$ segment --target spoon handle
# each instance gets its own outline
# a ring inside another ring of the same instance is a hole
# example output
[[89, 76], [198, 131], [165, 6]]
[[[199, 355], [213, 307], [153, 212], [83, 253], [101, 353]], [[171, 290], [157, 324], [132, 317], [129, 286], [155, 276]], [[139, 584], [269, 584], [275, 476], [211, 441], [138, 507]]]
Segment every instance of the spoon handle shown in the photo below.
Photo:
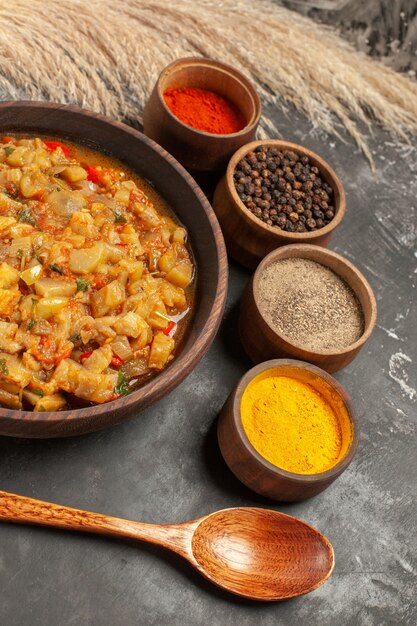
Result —
[[86, 511], [71, 508], [2, 491], [0, 491], [0, 521], [48, 526], [70, 530], [137, 539], [165, 547], [187, 558], [192, 559], [191, 540], [194, 530], [200, 521], [191, 522], [177, 525], [156, 525], [127, 520]]

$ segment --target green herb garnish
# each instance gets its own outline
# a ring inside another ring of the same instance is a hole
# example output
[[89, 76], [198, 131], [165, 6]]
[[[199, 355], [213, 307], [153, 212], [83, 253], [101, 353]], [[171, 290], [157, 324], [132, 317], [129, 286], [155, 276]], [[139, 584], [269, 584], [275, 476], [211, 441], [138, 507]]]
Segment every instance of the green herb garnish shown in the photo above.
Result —
[[22, 258], [24, 254], [24, 251], [23, 250], [19, 248], [16, 253], [16, 255], [19, 259], [23, 259]]
[[43, 260], [38, 251], [35, 251], [34, 254], [35, 257], [38, 262], [42, 265], [43, 265]]
[[84, 292], [88, 290], [89, 286], [89, 282], [87, 279], [83, 278], [77, 278], [76, 281], [77, 291], [81, 291]]
[[4, 151], [7, 157], [8, 156], [9, 156], [14, 152], [15, 148], [11, 146], [6, 146], [4, 147]]
[[81, 335], [79, 334], [75, 334], [71, 336], [70, 337], [70, 341], [74, 343], [75, 343], [81, 340]]
[[41, 389], [37, 389], [31, 389], [31, 392], [35, 394], [40, 397], [44, 397], [45, 395], [45, 394]]
[[25, 208], [24, 207], [18, 215], [17, 218], [18, 221], [30, 224], [30, 225], [35, 226], [35, 221], [29, 209]]
[[118, 373], [118, 377], [117, 384], [115, 387], [115, 393], [121, 396], [126, 395], [129, 391], [129, 383], [124, 374], [119, 369]]
[[51, 264], [50, 267], [51, 270], [61, 275], [64, 275], [64, 269], [59, 266], [56, 264]]
[[35, 326], [36, 322], [35, 320], [31, 319], [32, 320], [28, 320], [26, 327], [29, 331]]
[[115, 223], [126, 223], [127, 220], [126, 219], [120, 209], [117, 208], [113, 211], [114, 215], [114, 219]]
[[9, 374], [9, 370], [5, 359], [1, 357], [0, 362], [0, 373], [4, 375], [8, 375]]

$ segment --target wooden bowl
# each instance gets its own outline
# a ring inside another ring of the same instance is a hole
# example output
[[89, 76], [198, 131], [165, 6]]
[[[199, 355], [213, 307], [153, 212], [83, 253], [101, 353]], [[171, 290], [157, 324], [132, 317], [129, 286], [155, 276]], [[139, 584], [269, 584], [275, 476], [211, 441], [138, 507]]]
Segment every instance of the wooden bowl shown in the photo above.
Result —
[[[297, 360], [276, 359], [259, 364], [250, 370], [242, 377], [222, 408], [218, 423], [218, 439], [221, 452], [230, 469], [240, 481], [254, 491], [264, 496], [281, 501], [300, 501], [316, 495], [328, 487], [348, 467], [356, 452], [359, 436], [359, 425], [348, 394], [335, 379], [319, 368]], [[277, 371], [281, 375], [295, 378], [315, 387], [320, 383], [320, 392], [334, 409], [340, 422], [342, 434], [342, 455], [338, 462], [329, 470], [316, 474], [298, 474], [286, 471], [272, 464], [257, 452], [248, 438], [242, 424], [240, 406], [243, 393], [252, 379], [268, 370]], [[346, 428], [349, 418], [351, 428]]]
[[[285, 357], [298, 359], [312, 363], [329, 372], [334, 372], [344, 367], [353, 360], [370, 336], [376, 323], [377, 313], [376, 301], [372, 290], [366, 279], [355, 266], [342, 256], [318, 246], [298, 244], [284, 247], [274, 250], [261, 262], [247, 286], [241, 301], [239, 324], [239, 329], [241, 341], [246, 352], [255, 364], [272, 358]], [[270, 263], [287, 258], [295, 258], [310, 259], [332, 270], [344, 280], [351, 288], [360, 302], [364, 315], [364, 332], [356, 342], [341, 350], [326, 352], [312, 351], [296, 344], [288, 338], [274, 330], [260, 312], [258, 305], [258, 291], [259, 279], [264, 270]]]
[[[251, 269], [255, 269], [261, 259], [274, 249], [288, 244], [307, 243], [323, 247], [327, 246], [333, 231], [340, 223], [345, 213], [346, 207], [345, 191], [341, 182], [334, 170], [318, 155], [302, 146], [285, 141], [277, 140], [267, 140], [263, 141], [254, 141], [242, 147], [234, 154], [230, 160], [225, 174], [219, 182], [216, 188], [213, 200], [213, 207], [221, 226], [229, 255], [243, 265]], [[319, 169], [322, 176], [334, 191], [334, 197], [335, 215], [331, 222], [322, 228], [315, 231], [303, 233], [290, 233], [273, 226], [269, 226], [253, 215], [240, 199], [235, 188], [233, 177], [237, 164], [247, 153], [255, 149], [260, 145], [277, 148], [281, 150], [290, 150], [301, 156], [308, 156], [311, 163]]]
[[23, 437], [57, 437], [80, 434], [101, 429], [116, 424], [160, 399], [183, 381], [204, 355], [214, 338], [221, 320], [227, 291], [227, 258], [220, 228], [213, 212], [205, 196], [190, 176], [175, 159], [143, 134], [123, 124], [111, 121], [101, 116], [75, 107], [37, 102], [2, 102], [0, 106], [0, 131], [4, 133], [36, 133], [65, 138], [107, 153], [121, 161], [153, 184], [157, 192], [164, 198], [188, 231], [197, 269], [195, 308], [187, 333], [176, 357], [167, 368], [136, 391], [113, 402], [75, 410], [56, 412], [30, 412], [0, 408], [0, 434]]
[[[234, 152], [241, 146], [254, 138], [261, 114], [261, 105], [259, 97], [255, 89], [248, 79], [232, 67], [214, 60], [195, 57], [176, 60], [161, 72], [144, 110], [143, 122], [145, 134], [161, 145], [189, 170], [193, 173], [202, 173], [217, 172], [223, 169]], [[197, 130], [181, 122], [170, 110], [164, 101], [163, 94], [167, 88], [193, 87], [210, 90], [226, 98], [240, 109], [246, 120], [246, 126], [237, 133], [221, 135], [208, 133]]]

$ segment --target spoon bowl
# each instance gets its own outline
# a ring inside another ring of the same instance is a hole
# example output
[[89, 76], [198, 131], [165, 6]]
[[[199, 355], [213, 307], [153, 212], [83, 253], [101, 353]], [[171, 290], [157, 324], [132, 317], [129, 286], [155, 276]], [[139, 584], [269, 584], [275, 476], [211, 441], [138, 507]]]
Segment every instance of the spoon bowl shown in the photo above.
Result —
[[132, 521], [79, 510], [0, 491], [0, 521], [34, 524], [141, 540], [164, 547], [185, 558], [192, 566], [213, 583], [230, 592], [250, 599], [267, 601], [282, 600], [308, 593], [322, 584], [330, 575], [334, 566], [334, 555], [332, 546], [322, 534], [307, 524], [295, 518], [278, 512], [257, 508], [245, 507], [222, 510], [183, 524], [159, 525]]
[[293, 517], [274, 511], [250, 507], [221, 510], [210, 515], [201, 521], [194, 532], [192, 539], [192, 551], [198, 570], [214, 583], [230, 592], [249, 598], [266, 601], [286, 599], [308, 593], [322, 584], [330, 575], [334, 566], [334, 553], [331, 545], [324, 536], [307, 524]]

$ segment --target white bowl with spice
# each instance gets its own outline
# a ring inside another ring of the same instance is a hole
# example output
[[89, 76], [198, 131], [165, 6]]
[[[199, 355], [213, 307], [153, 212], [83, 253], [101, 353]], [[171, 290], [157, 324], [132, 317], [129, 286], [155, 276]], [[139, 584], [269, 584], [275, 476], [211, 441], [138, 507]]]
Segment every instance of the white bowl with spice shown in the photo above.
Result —
[[244, 375], [230, 395], [220, 414], [218, 424], [218, 438], [221, 451], [226, 463], [239, 480], [259, 494], [281, 501], [297, 501], [306, 499], [323, 491], [348, 467], [356, 452], [359, 435], [359, 426], [348, 394], [336, 380], [323, 370], [304, 362], [287, 359], [275, 359], [257, 365]]
[[370, 336], [376, 323], [377, 307], [373, 292], [367, 280], [355, 266], [339, 254], [314, 245], [299, 244], [282, 247], [273, 251], [261, 262], [246, 289], [240, 306], [239, 332], [244, 349], [254, 363], [281, 357], [293, 358], [310, 362], [329, 372], [334, 372], [344, 367], [353, 360]]

